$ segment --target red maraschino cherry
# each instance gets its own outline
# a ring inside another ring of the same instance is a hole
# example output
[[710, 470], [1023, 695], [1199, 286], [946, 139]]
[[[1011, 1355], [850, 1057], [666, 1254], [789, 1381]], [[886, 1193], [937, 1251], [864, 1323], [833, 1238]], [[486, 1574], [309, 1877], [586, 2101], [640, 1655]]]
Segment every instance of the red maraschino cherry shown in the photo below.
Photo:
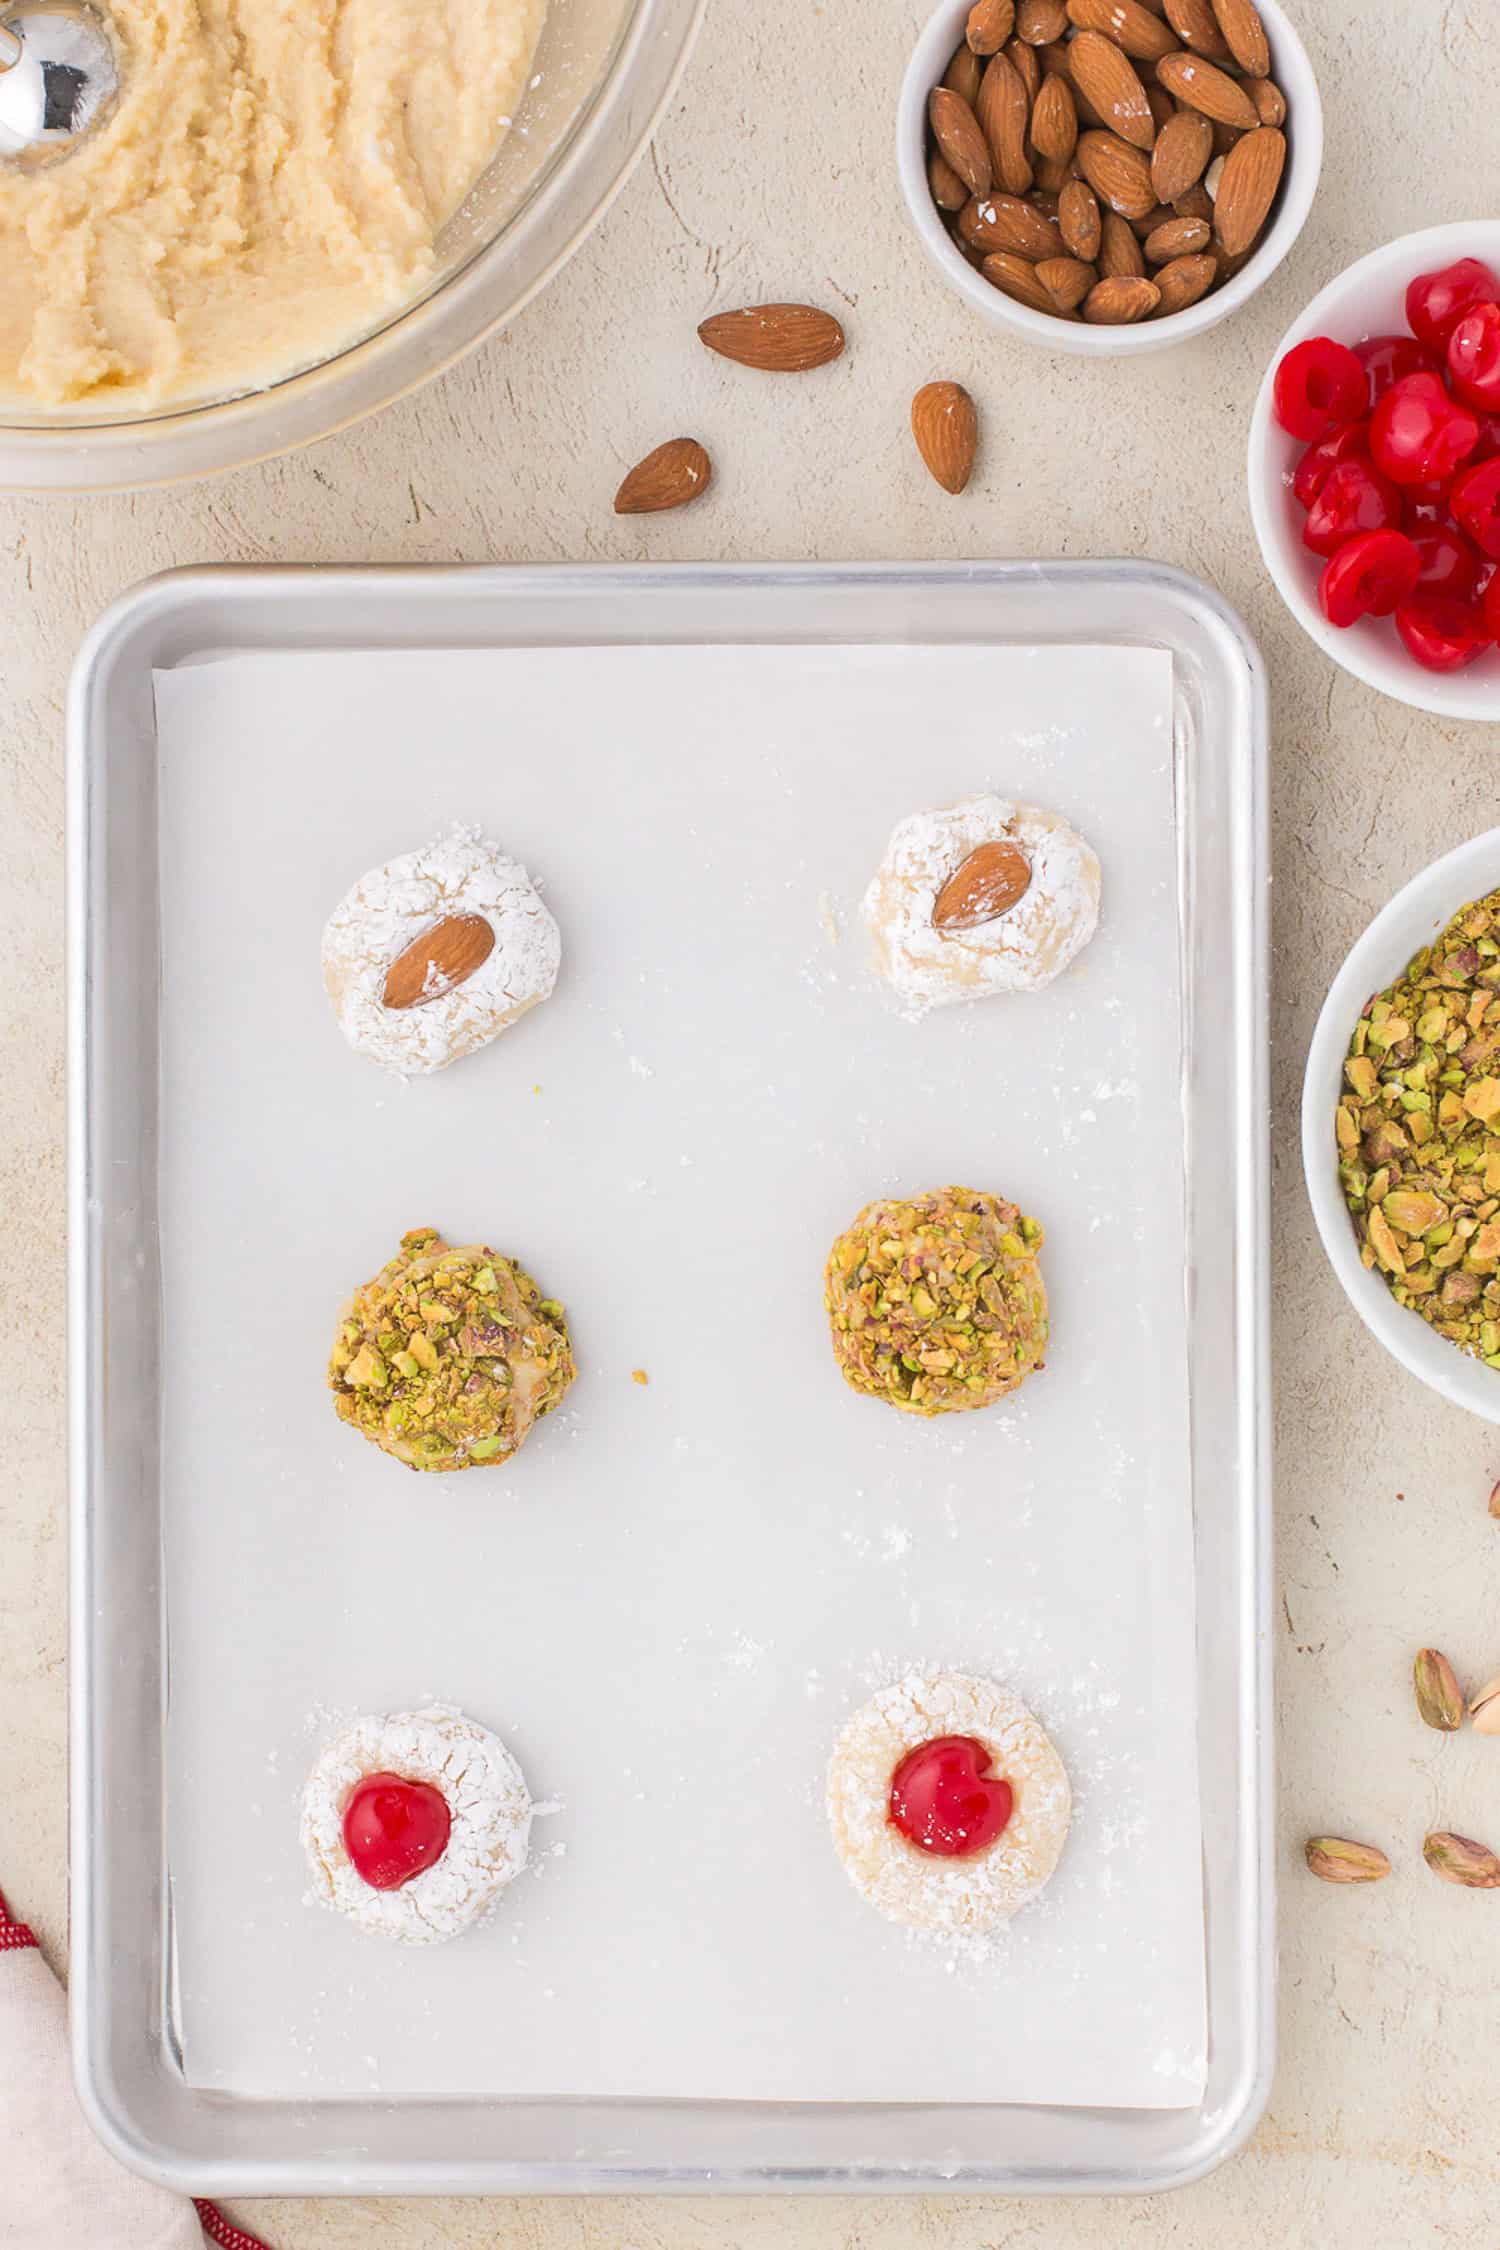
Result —
[[940, 1857], [969, 1857], [989, 1847], [1002, 1834], [1012, 1815], [1014, 1797], [1010, 1783], [990, 1775], [991, 1755], [983, 1743], [969, 1736], [944, 1736], [920, 1745], [900, 1761], [891, 1780], [889, 1820], [916, 1848]]
[[449, 1841], [451, 1818], [449, 1807], [440, 1791], [426, 1783], [383, 1772], [365, 1777], [350, 1794], [343, 1815], [343, 1836], [350, 1860], [364, 1881], [377, 1890], [397, 1889], [440, 1859]]

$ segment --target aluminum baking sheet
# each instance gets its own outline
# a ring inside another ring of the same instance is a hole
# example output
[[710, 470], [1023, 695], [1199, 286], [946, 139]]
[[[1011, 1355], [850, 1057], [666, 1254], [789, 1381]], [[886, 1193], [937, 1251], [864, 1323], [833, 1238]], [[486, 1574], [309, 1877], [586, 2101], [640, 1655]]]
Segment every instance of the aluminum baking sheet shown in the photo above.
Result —
[[[286, 2185], [383, 2184], [349, 2144], [371, 2112], [582, 2119], [658, 2097], [657, 2118], [848, 2119], [918, 2120], [886, 2173], [919, 2176], [935, 2118], [1031, 2116], [1040, 2150], [1053, 2115], [1203, 2116], [1205, 1974], [1192, 1620], [1196, 1304], [1217, 1278], [1196, 1256], [1192, 1110], [1194, 684], [1170, 635], [994, 630], [1006, 572], [989, 572], [988, 631], [942, 649], [914, 615], [953, 574], [457, 574], [336, 580], [345, 591], [489, 590], [486, 632], [328, 628], [325, 653], [293, 654], [331, 580], [192, 578], [174, 589], [285, 588], [280, 630], [161, 648], [137, 840], [150, 843], [161, 996], [135, 1098], [151, 1119], [153, 1208], [136, 1273], [151, 1301], [161, 1460], [153, 1461], [172, 1683], [164, 1753], [163, 2059], [187, 2108], [242, 2125], [281, 2117]], [[1053, 1727], [1081, 1789], [1075, 1840], [1053, 1891], [993, 1961], [949, 1975], [857, 1906], [828, 1853], [815, 1780], [842, 1712], [910, 1658], [983, 1666], [1015, 1681]], [[574, 1306], [586, 1376], [542, 1444], [500, 1477], [434, 1489], [349, 1444], [312, 1381], [337, 1293], [419, 1218], [511, 1241]], [[533, 1878], [462, 1948], [395, 1959], [302, 1903], [293, 1811], [318, 1709], [385, 1706], [449, 1695], [508, 1734], [540, 1793], [561, 1798]], [[1049, 1220], [1058, 1327], [1048, 1376], [974, 1428], [899, 1423], [847, 1397], [828, 1372], [812, 1273], [834, 1228], [870, 1194], [939, 1175], [999, 1180]], [[421, 819], [476, 818], [545, 874], [571, 948], [558, 997], [479, 1061], [419, 1088], [393, 1087], [339, 1045], [309, 965], [325, 911], [356, 872], [414, 841]], [[864, 972], [850, 909], [894, 818], [986, 782], [1061, 805], [1096, 839], [1107, 869], [1106, 926], [1079, 970], [1040, 999], [903, 1023]], [[838, 596], [863, 581], [893, 629], [839, 631]], [[611, 2185], [615, 2150], [575, 2132], [572, 2166]], [[1021, 1008], [1034, 1048], [1018, 1067], [987, 1027]], [[461, 2186], [436, 2146], [390, 2183]], [[825, 597], [827, 631], [771, 601], [798, 584]], [[551, 632], [510, 604], [532, 586], [556, 593]], [[694, 648], [662, 646], [714, 594]], [[683, 1313], [710, 1304], [729, 1262], [724, 1326]], [[541, 2153], [530, 2184], [579, 2184]], [[325, 2112], [344, 2147], [308, 2142]], [[478, 2177], [513, 2185], [514, 2157]]]

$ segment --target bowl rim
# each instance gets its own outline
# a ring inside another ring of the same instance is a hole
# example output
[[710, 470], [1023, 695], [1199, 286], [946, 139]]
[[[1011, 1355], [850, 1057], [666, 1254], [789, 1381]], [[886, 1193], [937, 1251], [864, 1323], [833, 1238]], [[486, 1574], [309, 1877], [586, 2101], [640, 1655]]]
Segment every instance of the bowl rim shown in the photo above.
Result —
[[[707, 11], [708, 0], [634, 0], [606, 67], [531, 194], [492, 240], [481, 245], [439, 285], [324, 360], [255, 390], [119, 422], [32, 424], [0, 422], [0, 492], [85, 495], [174, 484], [249, 466], [332, 436], [411, 393], [509, 323], [553, 280], [624, 190], [682, 80]], [[513, 295], [496, 307], [493, 271], [507, 255], [515, 256], [514, 225], [520, 217], [531, 218], [535, 255]]]
[[907, 214], [930, 261], [961, 297], [991, 323], [1044, 348], [1086, 357], [1127, 357], [1165, 349], [1207, 332], [1239, 309], [1279, 267], [1299, 237], [1315, 199], [1322, 168], [1324, 125], [1321, 97], [1307, 48], [1279, 0], [1259, 0], [1279, 67], [1290, 56], [1293, 70], [1279, 69], [1278, 82], [1295, 77], [1298, 90], [1285, 89], [1296, 127], [1288, 136], [1288, 158], [1277, 214], [1260, 247], [1229, 282], [1180, 312], [1158, 321], [1109, 328], [1063, 321], [1020, 304], [983, 280], [952, 245], [927, 188], [925, 153], [927, 96], [941, 77], [944, 48], [957, 43], [972, 0], [939, 0], [914, 43], [896, 103], [896, 165]]
[[1314, 1028], [1302, 1079], [1301, 1148], [1307, 1193], [1324, 1251], [1345, 1295], [1368, 1330], [1407, 1371], [1451, 1403], [1490, 1422], [1500, 1423], [1500, 1373], [1439, 1337], [1417, 1315], [1398, 1305], [1381, 1279], [1362, 1264], [1333, 1161], [1332, 1122], [1350, 1033], [1368, 998], [1396, 978], [1424, 939], [1402, 940], [1396, 934], [1419, 911], [1435, 936], [1459, 906], [1500, 886], [1500, 827], [1491, 828], [1446, 853], [1411, 877], [1371, 919], [1350, 948], [1329, 987]]
[[[1374, 248], [1332, 276], [1289, 325], [1271, 355], [1251, 411], [1247, 440], [1247, 482], [1251, 517], [1265, 567], [1287, 609], [1319, 647], [1346, 673], [1407, 707], [1483, 725], [1500, 720], [1500, 675], [1462, 672], [1450, 675], [1423, 672], [1394, 642], [1388, 649], [1374, 631], [1337, 629], [1328, 624], [1293, 563], [1301, 561], [1284, 542], [1276, 512], [1284, 478], [1273, 467], [1273, 451], [1282, 444], [1301, 450], [1275, 423], [1273, 408], [1274, 373], [1285, 353], [1308, 336], [1322, 333], [1328, 301], [1366, 280], [1382, 279], [1409, 259], [1420, 265], [1456, 250], [1476, 254], [1476, 235], [1489, 234], [1493, 257], [1500, 258], [1500, 218], [1451, 221], [1407, 233]], [[1489, 708], [1476, 708], [1474, 697], [1463, 690], [1484, 682], [1492, 688]]]

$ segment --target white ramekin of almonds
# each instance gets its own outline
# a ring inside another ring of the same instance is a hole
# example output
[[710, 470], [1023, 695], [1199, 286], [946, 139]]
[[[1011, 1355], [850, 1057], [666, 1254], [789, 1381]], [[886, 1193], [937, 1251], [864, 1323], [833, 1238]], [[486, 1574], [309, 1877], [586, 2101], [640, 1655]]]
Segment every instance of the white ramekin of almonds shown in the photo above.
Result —
[[1322, 162], [1322, 111], [1308, 54], [1276, 0], [942, 0], [915, 48], [899, 97], [897, 158], [902, 189], [920, 240], [939, 272], [991, 323], [1050, 349], [1091, 356], [1143, 353], [1197, 336], [1241, 306], [1286, 257], [1310, 210]]

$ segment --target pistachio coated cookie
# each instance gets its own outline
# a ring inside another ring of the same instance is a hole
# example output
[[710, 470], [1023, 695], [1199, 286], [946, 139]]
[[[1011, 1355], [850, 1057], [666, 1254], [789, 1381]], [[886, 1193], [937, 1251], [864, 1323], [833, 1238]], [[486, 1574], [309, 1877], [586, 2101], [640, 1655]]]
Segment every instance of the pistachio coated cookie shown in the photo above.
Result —
[[1008, 1395], [1042, 1365], [1049, 1329], [1047, 1297], [1038, 1258], [1043, 1228], [1011, 1203], [984, 1191], [950, 1187], [902, 1200], [870, 1203], [831, 1247], [825, 1274], [825, 1296], [835, 1357], [850, 1387], [911, 1413], [928, 1416], [989, 1405]]
[[484, 1245], [450, 1247], [433, 1228], [405, 1234], [398, 1255], [355, 1293], [341, 1317], [328, 1370], [338, 1416], [377, 1446], [415, 1470], [447, 1471], [505, 1462], [518, 1451], [535, 1422], [557, 1406], [577, 1372], [562, 1305], [545, 1297], [521, 1265]]

